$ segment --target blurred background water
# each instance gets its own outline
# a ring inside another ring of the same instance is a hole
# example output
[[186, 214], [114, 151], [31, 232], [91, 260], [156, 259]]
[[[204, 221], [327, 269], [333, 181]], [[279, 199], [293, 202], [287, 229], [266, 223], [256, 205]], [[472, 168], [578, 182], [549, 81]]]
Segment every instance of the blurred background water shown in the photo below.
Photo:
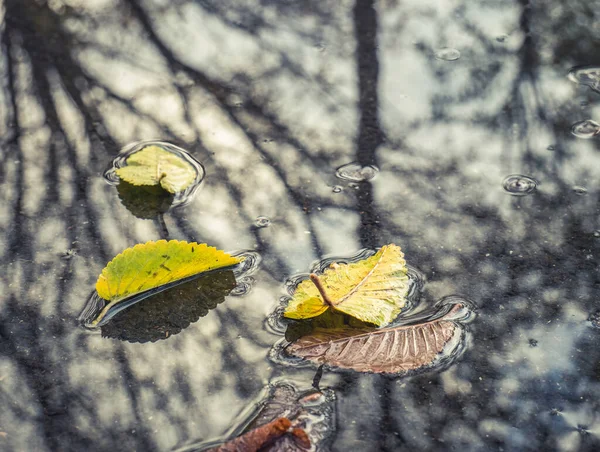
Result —
[[[336, 391], [336, 429], [332, 450], [600, 450], [599, 378], [600, 141], [589, 122], [572, 133], [573, 124], [600, 119], [600, 95], [590, 81], [567, 76], [573, 67], [600, 65], [599, 0], [510, 0], [330, 0], [4, 0], [2, 11], [0, 75], [0, 254], [0, 449], [21, 451], [88, 450], [166, 450], [190, 442], [217, 437], [232, 428], [269, 382], [282, 380], [310, 389], [315, 369], [282, 367], [268, 360], [269, 349], [280, 338], [265, 327], [265, 319], [285, 293], [284, 281], [325, 256], [344, 255], [394, 242], [403, 248], [408, 262], [427, 276], [423, 300], [431, 302], [454, 293], [468, 297], [479, 308], [464, 355], [446, 370], [397, 379], [367, 374], [325, 372], [320, 386]], [[250, 293], [228, 299], [181, 333], [154, 343], [138, 344], [106, 339], [79, 328], [76, 320], [103, 266], [125, 247], [165, 237], [207, 243], [226, 250], [255, 250], [263, 260]], [[136, 218], [123, 206], [114, 187], [103, 181], [102, 172], [124, 145], [149, 138], [168, 141], [189, 151], [207, 169], [204, 185], [189, 205], [165, 213], [163, 222]]]

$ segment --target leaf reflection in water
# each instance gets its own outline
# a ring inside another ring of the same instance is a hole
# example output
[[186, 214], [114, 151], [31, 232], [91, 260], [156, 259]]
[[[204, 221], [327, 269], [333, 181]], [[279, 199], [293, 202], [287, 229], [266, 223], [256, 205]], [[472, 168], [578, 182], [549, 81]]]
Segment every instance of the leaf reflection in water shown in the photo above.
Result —
[[[157, 293], [147, 295], [142, 298], [138, 295], [131, 298], [128, 304], [126, 301], [114, 306], [114, 312], [107, 313], [106, 318], [110, 320], [100, 326], [102, 336], [132, 342], [154, 342], [177, 334], [224, 301], [226, 296], [236, 287], [236, 281], [233, 271], [226, 270], [209, 273]], [[86, 324], [90, 324], [94, 317], [93, 300], [98, 293], [94, 293], [91, 298], [89, 308], [87, 312], [90, 317], [82, 319]]]

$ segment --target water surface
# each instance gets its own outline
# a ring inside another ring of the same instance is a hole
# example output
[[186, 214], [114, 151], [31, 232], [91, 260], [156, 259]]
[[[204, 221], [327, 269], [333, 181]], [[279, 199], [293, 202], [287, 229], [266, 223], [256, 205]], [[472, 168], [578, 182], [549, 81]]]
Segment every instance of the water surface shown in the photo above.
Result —
[[[403, 248], [408, 263], [427, 275], [423, 303], [457, 293], [472, 300], [478, 309], [463, 356], [447, 369], [398, 379], [369, 374], [324, 372], [320, 387], [334, 390], [337, 425], [332, 450], [565, 450], [599, 450], [600, 330], [594, 316], [598, 309], [600, 138], [581, 139], [570, 132], [574, 124], [589, 120], [600, 122], [600, 94], [568, 77], [572, 68], [599, 65], [597, 0], [550, 1], [382, 1], [134, 0], [6, 0], [3, 13], [0, 100], [1, 180], [0, 379], [0, 450], [166, 450], [231, 432], [271, 381], [287, 381], [302, 391], [311, 389], [315, 369], [282, 367], [268, 360], [269, 349], [281, 338], [265, 328], [265, 319], [285, 293], [284, 281], [322, 258], [395, 243]], [[226, 250], [255, 250], [263, 262], [247, 295], [229, 298], [179, 334], [153, 343], [127, 343], [79, 329], [76, 319], [106, 262], [129, 245], [162, 238], [204, 242]], [[151, 220], [133, 216], [101, 174], [123, 146], [143, 140], [162, 140], [184, 148], [206, 167], [206, 179], [193, 201]], [[511, 196], [502, 185], [510, 175], [525, 175], [537, 184], [526, 196]], [[378, 170], [375, 177], [336, 178], [336, 170], [350, 163]], [[439, 49], [456, 49], [460, 58], [436, 59]]]

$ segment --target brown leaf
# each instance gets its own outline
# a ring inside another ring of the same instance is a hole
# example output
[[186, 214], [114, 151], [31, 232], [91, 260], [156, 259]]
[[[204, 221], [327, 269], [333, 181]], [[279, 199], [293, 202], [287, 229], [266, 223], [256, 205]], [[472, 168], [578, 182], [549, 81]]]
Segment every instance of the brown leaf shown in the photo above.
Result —
[[458, 304], [444, 316], [421, 324], [399, 326], [381, 329], [369, 328], [337, 328], [329, 329], [317, 328], [310, 334], [299, 339], [286, 347], [286, 352], [290, 355], [303, 358], [319, 364], [325, 364], [335, 367], [350, 369], [362, 372], [391, 373], [396, 374], [420, 369], [431, 365], [444, 355], [448, 355], [455, 351], [461, 343], [463, 328], [459, 323], [452, 319], [454, 314], [463, 307]]
[[228, 442], [214, 448], [209, 449], [209, 452], [256, 452], [260, 449], [284, 435], [291, 426], [291, 421], [286, 418], [278, 418], [278, 419], [254, 429]]
[[[305, 452], [309, 451], [320, 452], [328, 451], [335, 432], [335, 395], [329, 388], [322, 391], [299, 391], [293, 386], [283, 381], [269, 386], [268, 396], [260, 404], [260, 409], [253, 414], [251, 418], [241, 423], [244, 427], [239, 437], [217, 446], [214, 440], [209, 441], [198, 444], [194, 450], [218, 452], [236, 451], [285, 452]], [[289, 424], [283, 421], [289, 427], [281, 433], [277, 426], [281, 425], [282, 419], [289, 420]]]

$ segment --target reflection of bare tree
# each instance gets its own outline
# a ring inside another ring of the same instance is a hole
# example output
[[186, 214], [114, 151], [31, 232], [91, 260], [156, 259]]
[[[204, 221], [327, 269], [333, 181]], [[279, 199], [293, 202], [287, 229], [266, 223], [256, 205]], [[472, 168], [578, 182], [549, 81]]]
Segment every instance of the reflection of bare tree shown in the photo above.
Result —
[[[577, 447], [576, 425], [587, 424], [590, 431], [581, 444], [595, 446], [594, 392], [598, 358], [593, 330], [584, 327], [598, 284], [595, 230], [597, 226], [597, 145], [573, 140], [566, 131], [571, 123], [590, 114], [573, 101], [563, 73], [589, 54], [593, 16], [585, 2], [575, 2], [559, 14], [521, 2], [511, 9], [463, 3], [450, 12], [394, 1], [357, 0], [353, 5], [322, 2], [100, 0], [75, 7], [70, 2], [7, 1], [2, 32], [1, 143], [3, 261], [0, 344], [0, 423], [11, 450], [167, 449], [180, 441], [222, 433], [272, 374], [264, 355], [275, 339], [261, 328], [264, 317], [277, 299], [281, 281], [324, 254], [395, 241], [403, 246], [410, 262], [429, 273], [428, 298], [462, 291], [481, 304], [481, 316], [473, 326], [475, 340], [462, 361], [444, 372], [399, 382], [371, 376], [323, 377], [338, 390], [340, 424], [335, 448], [370, 450], [473, 448], [553, 449]], [[165, 226], [173, 238], [205, 240], [226, 249], [257, 248], [265, 260], [258, 284], [248, 297], [228, 301], [186, 331], [164, 342], [144, 346], [118, 343], [83, 334], [71, 325], [105, 261], [126, 246], [159, 237], [162, 228], [131, 216], [99, 176], [113, 154], [127, 142], [155, 137], [181, 144], [203, 161], [209, 174], [204, 189], [189, 207], [165, 215]], [[334, 167], [352, 160], [381, 167], [378, 178], [332, 194]], [[498, 189], [504, 175], [521, 171], [543, 182], [534, 197], [510, 198]], [[455, 39], [463, 56], [453, 63], [434, 60], [431, 50]], [[490, 32], [475, 18], [503, 16], [510, 24]], [[273, 226], [263, 229], [252, 226], [257, 215], [269, 215]], [[578, 196], [570, 190], [575, 185], [587, 185], [588, 196]], [[549, 416], [551, 408], [562, 408], [563, 415]], [[310, 383], [312, 375], [293, 375]], [[438, 31], [434, 42], [425, 29]]]

